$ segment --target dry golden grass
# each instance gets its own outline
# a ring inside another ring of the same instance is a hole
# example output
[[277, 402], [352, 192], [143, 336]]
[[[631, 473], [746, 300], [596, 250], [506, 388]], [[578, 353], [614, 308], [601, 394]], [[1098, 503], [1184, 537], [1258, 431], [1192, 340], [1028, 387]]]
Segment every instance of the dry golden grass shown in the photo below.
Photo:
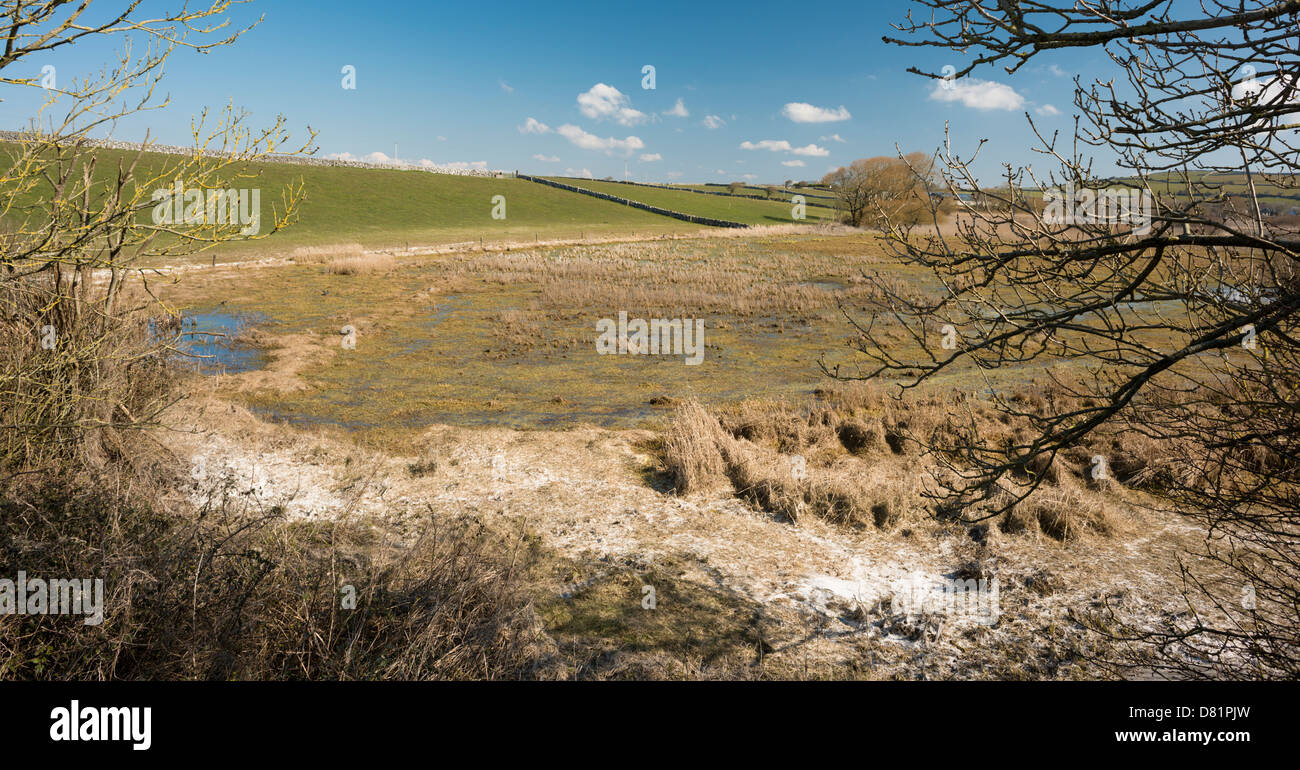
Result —
[[1086, 532], [1108, 535], [1113, 529], [1108, 504], [1100, 495], [1088, 494], [1068, 482], [1061, 486], [1052, 486], [1042, 489], [1002, 516], [999, 525], [1001, 530], [1010, 534], [1027, 533], [1038, 531], [1057, 540], [1064, 541], [1077, 539]]
[[678, 492], [686, 494], [716, 489], [726, 484], [725, 466], [719, 447], [726, 438], [716, 418], [696, 401], [692, 400], [679, 406], [663, 445], [663, 453], [668, 471]]
[[805, 514], [848, 526], [890, 529], [903, 519], [909, 504], [908, 495], [918, 494], [920, 479], [895, 468], [859, 468], [838, 443], [838, 435], [825, 411], [800, 419], [777, 405], [746, 401], [731, 411], [724, 411], [721, 420], [692, 399], [679, 407], [662, 446], [662, 457], [679, 493], [713, 492], [729, 484], [735, 494], [762, 510], [796, 523]]
[[325, 264], [329, 273], [337, 275], [354, 275], [376, 273], [387, 273], [395, 267], [396, 261], [392, 254], [369, 252], [359, 243], [342, 243], [322, 246], [304, 246], [296, 248], [287, 255], [291, 261], [304, 264]]
[[542, 310], [571, 312], [573, 308], [617, 308], [666, 316], [696, 317], [701, 315], [750, 317], [832, 312], [839, 298], [857, 301], [876, 294], [860, 273], [878, 261], [879, 248], [865, 249], [851, 259], [839, 254], [805, 255], [777, 248], [755, 260], [753, 243], [722, 240], [685, 246], [675, 242], [647, 242], [470, 255], [448, 265], [453, 275], [505, 286], [540, 286], [538, 303]]
[[335, 258], [363, 254], [365, 250], [360, 243], [341, 243], [321, 246], [301, 246], [294, 249], [287, 255], [290, 260], [308, 264], [323, 264]]
[[105, 302], [67, 279], [49, 281], [59, 273], [46, 272], [24, 278], [6, 278], [0, 285], [0, 404], [0, 478], [7, 479], [7, 470], [54, 472], [67, 463], [81, 463], [97, 467], [126, 455], [125, 435], [154, 423], [175, 397], [175, 383], [168, 364], [167, 346], [179, 330], [179, 317], [164, 310], [134, 287], [122, 292], [116, 310], [106, 311]]
[[331, 274], [342, 275], [355, 275], [375, 273], [387, 273], [395, 267], [397, 261], [389, 254], [370, 254], [357, 256], [336, 258], [330, 261], [328, 265], [328, 270]]
[[[710, 410], [691, 400], [679, 407], [661, 447], [661, 456], [680, 494], [715, 491], [729, 483], [733, 493], [759, 509], [795, 523], [806, 514], [845, 526], [888, 530], [930, 518], [936, 502], [926, 494], [935, 489], [934, 478], [953, 473], [926, 446], [941, 446], [972, 430], [994, 443], [1027, 430], [1024, 426], [1000, 419], [990, 406], [957, 394], [948, 398], [923, 394], [903, 401], [886, 396], [871, 385], [856, 384], [820, 393], [816, 403], [799, 408], [786, 403], [751, 400]], [[1040, 480], [1041, 488], [999, 519], [1000, 530], [1009, 534], [1040, 532], [1058, 541], [1071, 541], [1088, 534], [1107, 535], [1114, 531], [1113, 501], [1122, 488], [1113, 478], [1092, 479], [1088, 461], [1101, 444], [1046, 458], [1041, 456], [1019, 476], [1007, 480], [1007, 488], [988, 505], [1007, 503], [1010, 494]], [[1126, 475], [1151, 470], [1156, 460], [1139, 441], [1117, 463]], [[1101, 443], [1118, 439], [1103, 437]]]

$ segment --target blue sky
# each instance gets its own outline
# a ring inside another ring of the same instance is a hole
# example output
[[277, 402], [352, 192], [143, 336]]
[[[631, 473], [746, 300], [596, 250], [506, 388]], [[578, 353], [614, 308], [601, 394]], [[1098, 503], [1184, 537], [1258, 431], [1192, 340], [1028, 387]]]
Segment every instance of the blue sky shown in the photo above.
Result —
[[[202, 55], [182, 50], [171, 58], [161, 90], [172, 98], [169, 107], [118, 124], [113, 137], [137, 141], [147, 127], [158, 142], [185, 143], [192, 114], [232, 102], [252, 112], [254, 124], [268, 124], [281, 113], [300, 136], [307, 125], [319, 131], [319, 153], [363, 157], [376, 152], [410, 162], [465, 163], [543, 173], [624, 177], [647, 181], [773, 181], [815, 178], [856, 158], [937, 148], [949, 123], [955, 152], [969, 157], [980, 138], [989, 140], [975, 169], [988, 181], [1003, 164], [1041, 163], [1023, 113], [1030, 112], [1045, 130], [1072, 131], [1071, 78], [1078, 73], [1089, 79], [1114, 71], [1101, 52], [1068, 52], [1037, 61], [1013, 76], [987, 68], [949, 92], [937, 93], [935, 82], [904, 72], [909, 65], [934, 68], [964, 62], [948, 52], [887, 46], [880, 39], [906, 12], [908, 2], [826, 2], [804, 6], [787, 2], [523, 3], [370, 2], [259, 0], [231, 11], [234, 24], [266, 18], [233, 46]], [[81, 44], [22, 63], [35, 76], [46, 63], [55, 65], [61, 78], [97, 70], [109, 62], [117, 44]], [[38, 95], [10, 87], [0, 105], [0, 128], [22, 128], [34, 112]], [[643, 89], [643, 65], [655, 66], [655, 90]], [[344, 65], [356, 67], [356, 88], [342, 88]], [[521, 132], [530, 118], [545, 127]]]

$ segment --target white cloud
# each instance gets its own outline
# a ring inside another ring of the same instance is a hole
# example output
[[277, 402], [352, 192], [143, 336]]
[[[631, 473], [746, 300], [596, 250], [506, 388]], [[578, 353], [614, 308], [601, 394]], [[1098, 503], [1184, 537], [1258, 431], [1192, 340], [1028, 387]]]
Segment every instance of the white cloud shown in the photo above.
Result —
[[550, 127], [530, 116], [523, 124], [517, 127], [520, 133], [529, 134], [544, 134], [551, 131]]
[[796, 160], [792, 160], [782, 161], [781, 165], [789, 167], [805, 167], [805, 161], [794, 159]]
[[677, 171], [669, 171], [671, 172], [666, 172], [665, 176], [668, 178], [673, 179], [679, 178], [683, 176], [683, 172]]
[[836, 122], [850, 119], [851, 115], [844, 106], [833, 109], [822, 108], [806, 103], [792, 102], [785, 105], [782, 110], [782, 114], [793, 122], [802, 123], [815, 123]]
[[630, 107], [629, 99], [617, 89], [604, 83], [597, 83], [588, 91], [579, 95], [577, 99], [580, 111], [587, 117], [594, 120], [612, 119], [621, 125], [630, 126], [641, 122], [646, 118], [645, 114]]
[[840, 135], [836, 134], [831, 134], [833, 135], [819, 137], [819, 141], [833, 141], [841, 143], [845, 143], [846, 141]]
[[[1300, 105], [1300, 77], [1295, 76], [1275, 75], [1265, 78], [1252, 74], [1233, 84], [1231, 95], [1234, 100], [1258, 105], [1289, 104]], [[1300, 112], [1290, 112], [1271, 118], [1260, 118], [1256, 122], [1261, 129], [1270, 122], [1279, 127], [1300, 127]]]
[[980, 110], [1016, 110], [1022, 107], [1026, 100], [1009, 85], [972, 78], [965, 78], [953, 81], [937, 81], [928, 97], [932, 100], [946, 102], [961, 102], [964, 106]]
[[1038, 115], [1045, 116], [1055, 116], [1060, 114], [1060, 111], [1051, 104], [1044, 104], [1041, 106], [1036, 108], [1035, 111]]
[[741, 142], [740, 149], [752, 150], [789, 151], [792, 149], [790, 143], [785, 140], [762, 140], [756, 143], [748, 141]]
[[509, 85], [503, 80], [498, 80], [499, 84], [502, 90], [509, 94], [514, 94], [515, 89]]
[[689, 116], [689, 111], [685, 108], [683, 99], [678, 97], [672, 109], [663, 112], [664, 115], [684, 118]]
[[776, 152], [790, 152], [797, 155], [820, 157], [829, 156], [829, 151], [814, 144], [810, 144], [802, 147], [794, 147], [786, 140], [768, 140], [756, 142], [745, 141], [740, 144], [740, 149], [747, 150], [766, 150]]
[[703, 119], [702, 124], [709, 129], [717, 129], [726, 125], [726, 122], [720, 117], [716, 115], [708, 115]]
[[398, 161], [382, 152], [377, 151], [358, 157], [347, 152], [328, 155], [325, 158], [349, 161], [355, 161], [378, 164], [394, 164]]
[[753, 174], [745, 174], [741, 176], [746, 179], [752, 180], [758, 178], [757, 175]]
[[543, 154], [533, 154], [533, 159], [543, 162], [559, 162], [559, 156], [547, 156]]
[[570, 176], [587, 178], [589, 179], [594, 178], [589, 169], [585, 168], [580, 169], [566, 168], [565, 171], [566, 175]]
[[437, 163], [427, 158], [423, 158], [414, 162], [395, 159], [380, 151], [375, 151], [359, 157], [348, 152], [325, 154], [324, 159], [362, 162], [381, 165], [415, 166], [428, 169], [452, 169], [457, 170], [480, 169], [487, 169], [487, 161]]
[[1048, 66], [1048, 71], [1053, 75], [1059, 77], [1064, 77], [1068, 74], [1061, 68], [1057, 64], [1052, 64]]
[[600, 151], [610, 155], [619, 152], [629, 155], [636, 151], [644, 148], [644, 142], [636, 136], [629, 136], [622, 140], [611, 137], [602, 138], [587, 132], [574, 124], [566, 124], [558, 127], [557, 132], [573, 144], [583, 149]]
[[436, 137], [438, 141], [446, 141], [446, 137], [440, 135]]
[[651, 162], [663, 160], [661, 154], [657, 153], [647, 153], [642, 155], [638, 158], [642, 162]]

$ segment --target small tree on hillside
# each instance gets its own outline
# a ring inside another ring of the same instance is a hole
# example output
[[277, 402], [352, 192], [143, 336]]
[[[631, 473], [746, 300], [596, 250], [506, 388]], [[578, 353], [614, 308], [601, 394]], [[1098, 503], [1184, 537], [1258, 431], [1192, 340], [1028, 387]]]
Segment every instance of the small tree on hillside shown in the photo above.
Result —
[[831, 188], [845, 221], [855, 226], [877, 227], [889, 222], [917, 223], [929, 209], [928, 171], [930, 158], [922, 153], [912, 153], [905, 158], [877, 157], [857, 160], [845, 167], [829, 172], [821, 182]]

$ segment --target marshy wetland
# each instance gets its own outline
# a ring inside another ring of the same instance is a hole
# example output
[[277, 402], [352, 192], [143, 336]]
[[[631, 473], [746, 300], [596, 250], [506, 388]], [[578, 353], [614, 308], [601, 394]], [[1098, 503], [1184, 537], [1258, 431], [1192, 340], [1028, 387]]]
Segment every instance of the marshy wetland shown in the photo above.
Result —
[[[229, 384], [254, 408], [294, 424], [330, 423], [364, 431], [424, 428], [434, 424], [497, 425], [525, 428], [562, 428], [587, 423], [613, 429], [659, 424], [674, 404], [691, 397], [710, 402], [806, 396], [827, 380], [817, 362], [852, 364], [845, 310], [859, 309], [872, 290], [863, 273], [886, 270], [905, 277], [906, 269], [884, 259], [872, 238], [803, 236], [576, 246], [396, 259], [383, 255], [351, 258], [345, 272], [327, 261], [266, 268], [223, 267], [192, 272], [160, 294], [190, 318], [245, 318], [239, 334], [220, 341], [256, 346], [269, 361], [311, 350], [310, 360], [294, 372], [307, 387], [247, 389], [238, 375]], [[699, 365], [684, 365], [683, 355], [601, 355], [597, 350], [597, 321], [617, 318], [620, 312], [634, 318], [694, 318], [704, 321], [704, 350]], [[350, 343], [342, 330], [350, 325], [356, 334]]]
[[[1152, 443], [1107, 432], [1055, 460], [1035, 504], [975, 528], [937, 520], [926, 495], [943, 466], [914, 439], [955, 435], [967, 420], [992, 441], [1023, 435], [1023, 426], [997, 419], [980, 396], [1002, 386], [1035, 404], [1051, 396], [1046, 374], [1076, 365], [1067, 359], [991, 372], [962, 367], [898, 402], [889, 377], [866, 385], [834, 380], [822, 370], [859, 365], [853, 323], [880, 299], [879, 281], [908, 292], [941, 293], [931, 273], [899, 264], [867, 233], [810, 230], [800, 233], [466, 251], [412, 256], [354, 251], [309, 254], [274, 265], [237, 263], [184, 272], [158, 296], [205, 326], [227, 324], [229, 350], [208, 349], [221, 362], [238, 350], [257, 354], [194, 384], [201, 395], [179, 452], [201, 456], [262, 505], [280, 505], [290, 517], [319, 521], [365, 513], [401, 533], [429, 516], [467, 516], [534, 537], [542, 556], [534, 600], [552, 638], [580, 650], [614, 644], [624, 676], [735, 676], [748, 669], [756, 644], [777, 676], [814, 664], [817, 676], [843, 676], [867, 656], [875, 662], [854, 676], [952, 676], [1041, 677], [1087, 675], [1087, 663], [1069, 648], [1086, 642], [1077, 626], [1056, 627], [1062, 611], [1120, 600], [1125, 617], [1160, 618], [1176, 595], [1173, 554], [1199, 532], [1149, 509], [1143, 486], [1122, 483], [1160, 473], [1169, 459]], [[941, 615], [907, 624], [879, 609], [902, 580], [933, 586], [965, 576], [1000, 579], [1002, 624], [942, 627]], [[598, 322], [622, 314], [635, 318], [700, 318], [706, 321], [703, 358], [692, 366], [680, 355], [600, 355]], [[641, 586], [653, 583], [667, 599], [652, 618], [635, 610]], [[1089, 457], [1106, 452], [1122, 480], [1089, 479]], [[900, 357], [926, 355], [902, 328], [885, 330]], [[722, 624], [715, 635], [691, 631], [712, 619]]]

